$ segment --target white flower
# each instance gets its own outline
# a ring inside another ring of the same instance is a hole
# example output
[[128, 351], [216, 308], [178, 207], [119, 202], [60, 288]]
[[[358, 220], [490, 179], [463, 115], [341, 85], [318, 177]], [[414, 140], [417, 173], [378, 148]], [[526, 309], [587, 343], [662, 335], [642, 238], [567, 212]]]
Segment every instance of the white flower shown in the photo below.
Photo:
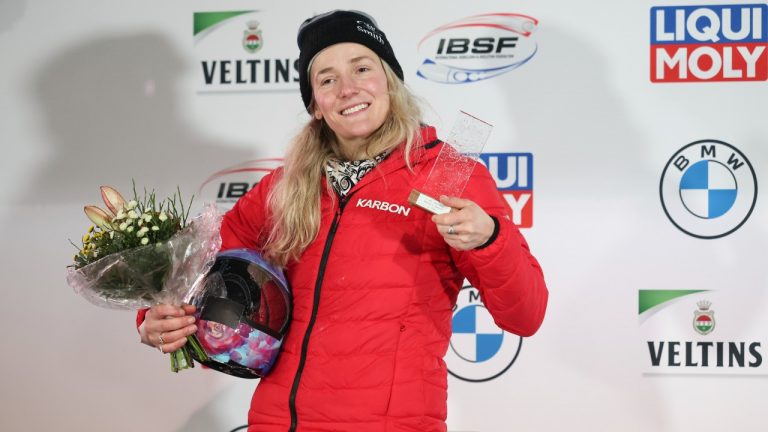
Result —
[[151, 214], [148, 214], [148, 213], [144, 215], [144, 221], [147, 222], [151, 222], [152, 218]]
[[126, 232], [130, 233], [131, 232], [134, 230], [134, 226], [129, 226], [126, 230]]
[[137, 219], [138, 217], [138, 215], [136, 211], [132, 210], [131, 209], [128, 213], [128, 217], [132, 219]]
[[146, 237], [142, 239], [141, 242], [142, 245], [147, 245], [149, 242], [149, 238]]
[[128, 223], [126, 222], [124, 222], [120, 224], [119, 229], [122, 231], [126, 230], [127, 226], [128, 228]]
[[159, 220], [163, 222], [167, 220], [168, 218], [168, 216], [164, 213], [166, 212], [161, 212], [158, 218], [159, 218]]
[[116, 216], [115, 217], [116, 220], [120, 220], [125, 218], [126, 216], [125, 212], [123, 208], [120, 208]]
[[137, 201], [133, 200], [131, 200], [126, 204], [126, 208], [130, 210], [136, 208], [138, 204]]
[[157, 226], [152, 226], [152, 231], [158, 231], [161, 229]]
[[142, 227], [137, 233], [137, 237], [142, 237], [146, 234], [145, 233], [149, 231], [150, 230], [146, 227]]

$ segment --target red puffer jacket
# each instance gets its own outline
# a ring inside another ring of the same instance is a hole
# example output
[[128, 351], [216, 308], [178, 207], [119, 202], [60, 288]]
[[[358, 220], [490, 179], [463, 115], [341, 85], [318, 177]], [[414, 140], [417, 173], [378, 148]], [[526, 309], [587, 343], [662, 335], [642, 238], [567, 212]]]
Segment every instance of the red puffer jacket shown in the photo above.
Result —
[[[260, 382], [254, 394], [248, 418], [249, 431], [446, 431], [447, 369], [443, 360], [451, 334], [452, 309], [465, 276], [480, 292], [485, 305], [501, 329], [525, 336], [533, 334], [542, 323], [548, 296], [541, 269], [516, 227], [511, 222], [507, 207], [488, 171], [479, 163], [462, 196], [475, 202], [501, 223], [497, 239], [483, 249], [460, 252], [449, 247], [438, 232], [430, 214], [407, 203], [410, 190], [423, 182], [440, 150], [433, 127], [423, 127], [422, 137], [427, 149], [411, 172], [405, 165], [402, 150], [396, 151], [358, 182], [346, 198], [334, 201], [327, 195], [322, 196], [322, 216], [319, 234], [300, 259], [286, 269], [295, 302], [292, 323], [280, 356], [271, 374]], [[275, 176], [269, 174], [226, 215], [222, 228], [223, 248], [258, 247], [268, 215], [265, 201]]]
[[[441, 148], [433, 128], [425, 127], [421, 131], [425, 149], [411, 171], [405, 166], [402, 149], [395, 151], [357, 184], [346, 198], [333, 200], [327, 194], [322, 197], [322, 214], [319, 235], [298, 260], [286, 269], [293, 295], [294, 308], [291, 326], [271, 374], [260, 381], [252, 399], [248, 420], [250, 432], [321, 431], [380, 432], [411, 431], [411, 432], [446, 431], [447, 369], [443, 360], [451, 335], [452, 309], [465, 276], [481, 292], [482, 300], [500, 328], [522, 336], [532, 335], [542, 323], [548, 296], [541, 269], [516, 227], [511, 222], [508, 209], [488, 171], [478, 163], [462, 197], [472, 200], [499, 221], [498, 237], [486, 248], [462, 252], [450, 248], [438, 232], [430, 214], [407, 203], [411, 189], [422, 184]], [[223, 249], [243, 247], [258, 248], [264, 238], [268, 216], [266, 200], [276, 175], [268, 175], [226, 214], [222, 227]]]

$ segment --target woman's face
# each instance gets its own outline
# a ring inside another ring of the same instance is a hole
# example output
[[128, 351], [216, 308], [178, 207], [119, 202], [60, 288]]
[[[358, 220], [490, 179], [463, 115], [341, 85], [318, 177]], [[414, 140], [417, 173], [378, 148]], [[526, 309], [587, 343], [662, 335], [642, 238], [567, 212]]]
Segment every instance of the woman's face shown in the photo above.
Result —
[[315, 58], [311, 66], [310, 78], [315, 106], [313, 115], [318, 119], [323, 119], [334, 132], [347, 155], [359, 155], [360, 150], [367, 141], [368, 137], [382, 125], [389, 113], [390, 103], [386, 76], [380, 59], [373, 51], [362, 45], [354, 43], [339, 43], [322, 50]]

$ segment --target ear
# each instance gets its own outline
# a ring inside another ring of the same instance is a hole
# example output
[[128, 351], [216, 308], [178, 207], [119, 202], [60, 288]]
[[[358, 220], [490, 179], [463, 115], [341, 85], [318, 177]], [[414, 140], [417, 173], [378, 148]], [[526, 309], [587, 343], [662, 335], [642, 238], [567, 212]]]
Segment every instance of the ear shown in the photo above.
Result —
[[316, 120], [322, 120], [323, 116], [321, 111], [316, 107], [314, 109], [313, 117], [314, 116]]

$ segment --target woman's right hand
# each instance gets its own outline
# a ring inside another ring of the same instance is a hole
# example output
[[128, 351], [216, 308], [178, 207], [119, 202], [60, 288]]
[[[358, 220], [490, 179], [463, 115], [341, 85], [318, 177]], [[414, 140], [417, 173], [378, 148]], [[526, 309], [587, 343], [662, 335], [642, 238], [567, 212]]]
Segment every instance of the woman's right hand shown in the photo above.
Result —
[[196, 309], [194, 305], [182, 305], [181, 307], [164, 304], [152, 306], [146, 313], [144, 321], [139, 328], [139, 332], [141, 336], [141, 342], [147, 345], [158, 348], [161, 352], [166, 353], [174, 352], [183, 346], [187, 340], [187, 336], [195, 333], [198, 328], [194, 325], [195, 319], [193, 315]]

